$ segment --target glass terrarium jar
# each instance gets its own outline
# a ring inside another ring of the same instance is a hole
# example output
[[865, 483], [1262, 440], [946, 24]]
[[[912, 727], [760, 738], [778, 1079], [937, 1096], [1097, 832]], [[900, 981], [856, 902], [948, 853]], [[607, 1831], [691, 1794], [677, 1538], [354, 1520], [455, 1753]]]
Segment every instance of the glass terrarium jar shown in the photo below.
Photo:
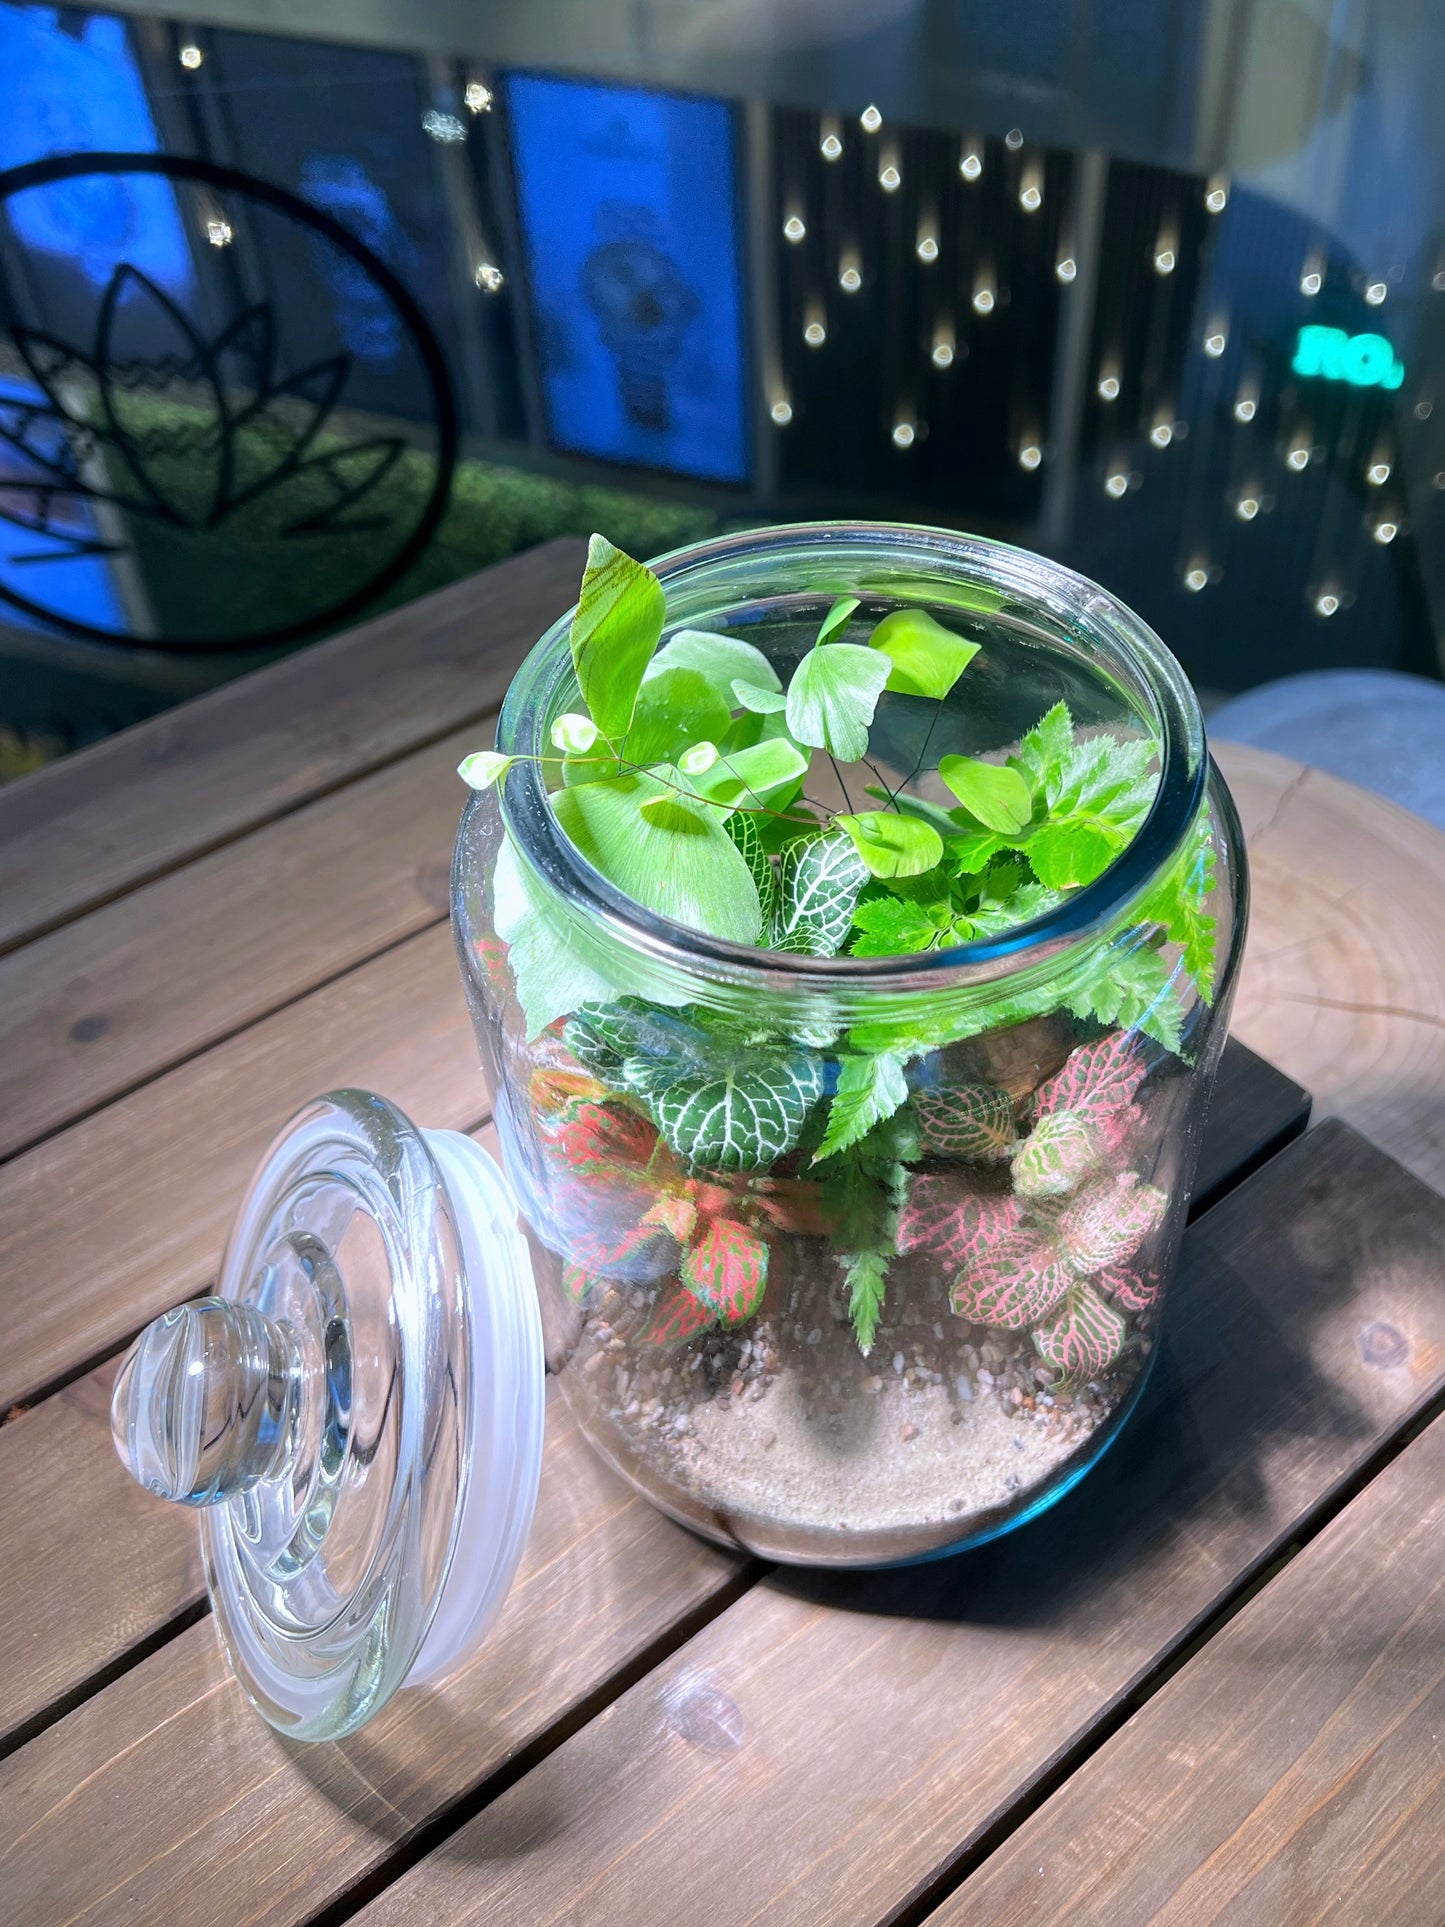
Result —
[[[1098, 587], [1036, 555], [936, 530], [834, 524], [753, 532], [686, 549], [654, 566], [667, 594], [664, 639], [685, 628], [746, 639], [787, 679], [837, 596], [857, 597], [861, 621], [908, 605], [982, 646], [968, 673], [942, 704], [885, 693], [869, 736], [870, 774], [927, 804], [940, 752], [986, 757], [1013, 748], [1053, 705], [1066, 702], [1080, 740], [1149, 740], [1158, 764], [1153, 802], [1131, 842], [1102, 875], [1029, 924], [954, 947], [895, 957], [822, 956], [737, 946], [657, 917], [617, 891], [565, 838], [547, 792], [552, 726], [579, 703], [565, 618], [542, 638], [515, 680], [501, 715], [496, 748], [520, 759], [465, 811], [454, 866], [454, 929], [511, 1185], [529, 1238], [549, 1366], [587, 1438], [639, 1492], [694, 1530], [778, 1560], [843, 1566], [913, 1559], [969, 1545], [1022, 1522], [1077, 1481], [1117, 1433], [1144, 1384], [1176, 1258], [1244, 935], [1247, 889], [1243, 841], [1187, 679], [1148, 626]], [[844, 1156], [820, 1158], [821, 1116], [844, 1079], [893, 1085], [892, 1116]], [[1203, 908], [1181, 945], [1150, 916], [1160, 890], [1187, 869]]]

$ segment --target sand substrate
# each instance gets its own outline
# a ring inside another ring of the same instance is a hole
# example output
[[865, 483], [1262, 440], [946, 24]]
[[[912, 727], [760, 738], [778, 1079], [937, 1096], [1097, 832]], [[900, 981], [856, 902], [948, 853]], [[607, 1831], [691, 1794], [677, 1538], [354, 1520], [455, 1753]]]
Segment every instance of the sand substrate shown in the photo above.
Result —
[[569, 1367], [570, 1400], [595, 1443], [653, 1496], [690, 1522], [781, 1556], [816, 1557], [819, 1543], [834, 1534], [858, 1535], [871, 1558], [906, 1557], [990, 1531], [1030, 1505], [1070, 1461], [1086, 1462], [1138, 1375], [1151, 1343], [1142, 1335], [1102, 1381], [1060, 1387], [1025, 1333], [972, 1326], [949, 1311], [945, 1287], [924, 1260], [896, 1262], [873, 1353], [861, 1356], [832, 1263], [818, 1263], [816, 1246], [754, 1320], [737, 1332], [715, 1332], [671, 1352], [637, 1343], [653, 1295], [647, 1288], [610, 1285], [586, 1323]]

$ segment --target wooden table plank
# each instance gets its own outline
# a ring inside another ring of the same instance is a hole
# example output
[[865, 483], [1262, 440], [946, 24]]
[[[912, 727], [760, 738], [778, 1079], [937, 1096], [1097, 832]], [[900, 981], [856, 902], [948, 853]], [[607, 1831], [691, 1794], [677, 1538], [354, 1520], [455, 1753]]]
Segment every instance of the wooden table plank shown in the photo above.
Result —
[[931, 1919], [930, 1927], [1035, 1923], [1067, 1916], [1071, 1923], [1371, 1922], [1413, 1927], [1440, 1916], [1445, 1853], [1445, 1420], [1437, 1420], [1037, 1812]]
[[309, 1096], [347, 1084], [380, 1090], [428, 1127], [470, 1128], [487, 1113], [488, 1103], [447, 926], [433, 927], [190, 1061], [0, 1168], [0, 1411], [100, 1359], [159, 1311], [208, 1287], [244, 1185], [276, 1130]]
[[[126, 1646], [107, 1639], [104, 1606], [84, 1615], [85, 1631], [76, 1633], [77, 1615], [56, 1610], [62, 1597], [107, 1601], [116, 1582], [94, 1552], [105, 1536], [94, 1532], [95, 1513], [109, 1511], [114, 1490], [120, 1492], [134, 1562], [144, 1562], [152, 1534], [162, 1536], [161, 1563], [173, 1552], [177, 1514], [128, 1490], [102, 1436], [104, 1412], [98, 1398], [92, 1402], [91, 1479], [60, 1490], [52, 1534], [59, 1543], [54, 1561], [10, 1575], [0, 1585], [8, 1598], [0, 1617], [19, 1626], [51, 1625], [53, 1631], [33, 1634], [25, 1650], [33, 1671], [46, 1677], [52, 1690], [73, 1693], [90, 1669], [124, 1663]], [[179, 1890], [209, 1891], [208, 1878], [222, 1870], [208, 1859], [202, 1871], [191, 1864], [196, 1854], [211, 1855], [237, 1812], [245, 1812], [247, 1829], [280, 1829], [288, 1802], [288, 1787], [264, 1756], [252, 1785], [239, 1770], [228, 1780], [226, 1815], [197, 1839], [185, 1828], [168, 1847], [157, 1829], [146, 1835], [147, 1851], [157, 1848], [171, 1870], [153, 1894], [142, 1866], [127, 1895], [145, 1893], [168, 1919]], [[130, 1762], [167, 1761], [174, 1735], [187, 1732], [193, 1697], [213, 1695], [217, 1681], [214, 1671], [196, 1670], [197, 1637], [187, 1634], [140, 1664], [151, 1686], [143, 1727], [119, 1723]], [[1220, 1072], [1224, 1099], [1210, 1128], [1212, 1163], [1223, 1167], [1232, 1154], [1217, 1143], [1220, 1131], [1231, 1132], [1235, 1159], [1248, 1159], [1256, 1150], [1261, 1121], [1279, 1117], [1295, 1089], [1244, 1051], [1231, 1047]], [[677, 1596], [679, 1614], [720, 1611], [742, 1570], [725, 1561], [716, 1589], [700, 1599], [691, 1591], [686, 1562], [677, 1570], [659, 1552], [652, 1580], [661, 1598]], [[379, 1864], [343, 1833], [340, 1861], [323, 1859], [323, 1871], [344, 1886]], [[28, 1476], [25, 1459], [5, 1456], [18, 1445], [23, 1451], [28, 1417], [0, 1432], [0, 1478]], [[145, 1596], [153, 1613], [177, 1616], [198, 1597], [194, 1582], [182, 1577], [180, 1589], [168, 1600], [152, 1591]], [[448, 1782], [439, 1788], [434, 1806], [416, 1808], [414, 1825], [428, 1825], [453, 1797], [464, 1795], [474, 1783]], [[89, 1748], [96, 1746], [84, 1706], [63, 1726]], [[125, 1678], [119, 1678], [92, 1705], [129, 1705]], [[555, 1406], [548, 1428], [563, 1427], [566, 1454], [578, 1449], [563, 1415]], [[80, 1774], [100, 1773], [98, 1752], [88, 1750]], [[329, 1890], [307, 1888], [308, 1907], [333, 1898]], [[131, 1627], [128, 1637], [161, 1631], [163, 1620], [151, 1627]], [[395, 1774], [403, 1774], [403, 1746], [390, 1761]], [[282, 1905], [268, 1891], [258, 1903], [266, 1909]], [[24, 1750], [27, 1762], [37, 1759], [38, 1740]], [[0, 1572], [7, 1572], [4, 1541], [0, 1536]], [[52, 1399], [33, 1416], [37, 1420], [60, 1402]], [[238, 1719], [251, 1720], [233, 1693]], [[255, 1748], [241, 1747], [242, 1756], [256, 1763]], [[693, 1540], [677, 1534], [678, 1546], [693, 1547]], [[97, 1907], [112, 1897], [102, 1892], [94, 1897]], [[73, 1884], [64, 1890], [77, 1905], [76, 1892]], [[484, 1654], [477, 1667], [484, 1676], [488, 1661]], [[304, 1749], [301, 1764], [316, 1756]]]
[[174, 1627], [205, 1595], [196, 1517], [182, 1508], [162, 1505], [122, 1474], [111, 1443], [107, 1409], [117, 1361], [111, 1360], [0, 1430], [0, 1621], [0, 1751], [9, 1751], [40, 1722], [84, 1698], [90, 1684]]
[[446, 916], [452, 843], [467, 791], [454, 772], [462, 753], [491, 743], [494, 719], [485, 719], [69, 923], [0, 959], [0, 1158], [9, 1155]]
[[[109, 1427], [109, 1402], [118, 1356], [0, 1428], [0, 1490], [13, 1496], [0, 1515], [0, 1647], [10, 1658], [0, 1678], [0, 1756], [78, 1704], [92, 1688], [139, 1659], [190, 1619], [206, 1600], [196, 1515], [186, 1508], [159, 1503], [125, 1475], [116, 1459]], [[474, 1133], [494, 1157], [501, 1154], [493, 1125]], [[34, 1556], [38, 1544], [46, 1545], [46, 1557]]]
[[[1190, 1229], [1155, 1379], [1135, 1420], [1088, 1478], [1041, 1520], [958, 1560], [881, 1575], [796, 1574], [766, 1580], [383, 1895], [363, 1917], [370, 1927], [427, 1921], [636, 1922], [666, 1893], [669, 1919], [711, 1923], [882, 1922], [923, 1894], [994, 1824], [1294, 1535], [1308, 1529], [1441, 1382], [1445, 1367], [1445, 1203], [1344, 1126], [1331, 1122], [1294, 1144]], [[1383, 1371], [1361, 1355], [1360, 1332], [1382, 1322], [1406, 1335], [1405, 1364]]]
[[496, 710], [515, 666], [516, 654], [575, 599], [585, 547], [570, 537], [543, 545], [182, 705], [0, 790], [0, 952], [31, 938], [317, 796]]
[[[84, 1694], [85, 1683], [121, 1666], [185, 1619], [203, 1597], [193, 1515], [154, 1502], [125, 1478], [112, 1455], [106, 1404], [115, 1361], [110, 1362], [0, 1431], [0, 1490], [21, 1494], [18, 1504], [0, 1513], [0, 1648], [17, 1659], [0, 1679], [0, 1750], [4, 1750], [55, 1707], [66, 1709]], [[1263, 1143], [1275, 1146], [1303, 1126], [1308, 1102], [1303, 1093], [1239, 1045], [1227, 1046], [1201, 1155], [1201, 1169], [1212, 1172], [1217, 1187], [1228, 1168], [1253, 1169]], [[42, 1536], [52, 1549], [43, 1561], [31, 1555]], [[498, 1154], [490, 1126], [479, 1135]], [[78, 1600], [98, 1602], [91, 1610], [75, 1610]]]
[[1428, 1183], [1445, 1192], [1445, 836], [1429, 822], [1349, 783], [1260, 750], [1220, 742], [1212, 746], [1234, 794], [1248, 839], [1252, 876], [1251, 927], [1232, 1021], [1235, 1034], [1313, 1092], [1316, 1116], [1341, 1115]]
[[540, 1744], [559, 1723], [585, 1716], [592, 1699], [648, 1662], [655, 1644], [685, 1635], [698, 1615], [721, 1609], [755, 1570], [684, 1532], [624, 1488], [583, 1442], [553, 1399], [537, 1518], [519, 1577], [497, 1628], [479, 1657], [441, 1690], [405, 1693], [361, 1733], [333, 1746], [286, 1745], [251, 1711], [229, 1673], [209, 1621], [195, 1626], [0, 1765], [0, 1888], [12, 1917], [34, 1927], [50, 1922], [203, 1924], [302, 1921], [402, 1851], [431, 1817]]

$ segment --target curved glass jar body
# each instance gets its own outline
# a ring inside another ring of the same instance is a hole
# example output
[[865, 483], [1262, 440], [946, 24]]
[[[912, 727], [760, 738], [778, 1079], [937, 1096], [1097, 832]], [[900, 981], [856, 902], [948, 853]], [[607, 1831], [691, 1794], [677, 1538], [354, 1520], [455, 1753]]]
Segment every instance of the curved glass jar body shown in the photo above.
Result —
[[[1081, 733], [1150, 734], [1157, 746], [1158, 787], [1145, 822], [1112, 866], [1047, 916], [1006, 936], [921, 955], [817, 958], [745, 948], [683, 930], [622, 898], [560, 836], [538, 764], [520, 764], [465, 811], [454, 870], [454, 929], [509, 1176], [530, 1233], [550, 1366], [591, 1443], [645, 1497], [708, 1537], [788, 1562], [886, 1564], [973, 1544], [1027, 1518], [1067, 1490], [1111, 1441], [1142, 1387], [1174, 1267], [1243, 938], [1247, 891], [1242, 840], [1183, 671], [1140, 621], [1096, 586], [1032, 554], [938, 531], [833, 524], [750, 533], [685, 550], [655, 565], [667, 591], [666, 635], [685, 627], [745, 635], [787, 676], [836, 595], [857, 595], [864, 620], [910, 604], [984, 646], [943, 707], [885, 694], [874, 721], [869, 754], [884, 769], [912, 769], [921, 729], [934, 730], [930, 754], [1006, 749], [1062, 699]], [[509, 691], [496, 742], [508, 754], [546, 756], [554, 718], [579, 706], [564, 620], [539, 643]], [[844, 1071], [864, 1056], [907, 1085], [907, 1100], [851, 1153], [818, 1160], [820, 1121]], [[1147, 906], [1181, 865], [1212, 867], [1213, 972], [1167, 941]], [[882, 1292], [875, 1335], [865, 1355], [850, 1318], [850, 1298]]]

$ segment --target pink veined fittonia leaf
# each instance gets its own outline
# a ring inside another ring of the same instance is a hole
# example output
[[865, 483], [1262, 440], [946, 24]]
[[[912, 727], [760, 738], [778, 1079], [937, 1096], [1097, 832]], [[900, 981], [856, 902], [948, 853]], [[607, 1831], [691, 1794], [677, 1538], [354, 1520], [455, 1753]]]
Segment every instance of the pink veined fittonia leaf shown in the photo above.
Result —
[[730, 1324], [739, 1324], [758, 1311], [767, 1285], [768, 1245], [747, 1226], [728, 1217], [709, 1220], [695, 1243], [684, 1254], [681, 1269], [682, 1281], [713, 1315]]
[[1085, 1113], [1075, 1110], [1057, 1110], [1044, 1114], [1014, 1156], [1014, 1181], [1017, 1191], [1027, 1198], [1057, 1197], [1076, 1188], [1099, 1163], [1102, 1149], [1098, 1128]]
[[665, 1287], [656, 1301], [646, 1333], [649, 1342], [661, 1345], [677, 1345], [695, 1338], [715, 1323], [718, 1316], [681, 1282], [673, 1282]]
[[495, 936], [484, 936], [475, 940], [474, 949], [483, 973], [492, 989], [506, 994], [510, 987], [507, 946]]
[[651, 1123], [619, 1105], [580, 1098], [566, 1103], [558, 1120], [547, 1127], [548, 1139], [578, 1174], [609, 1171], [620, 1165], [645, 1170], [658, 1144], [657, 1134]]
[[543, 1066], [534, 1071], [529, 1081], [528, 1092], [533, 1109], [545, 1117], [567, 1110], [568, 1105], [579, 1100], [599, 1100], [606, 1096], [605, 1087], [587, 1072], [565, 1067]]
[[568, 1234], [567, 1249], [572, 1264], [592, 1272], [616, 1272], [644, 1251], [653, 1241], [667, 1235], [658, 1225], [639, 1222], [622, 1228], [602, 1227], [594, 1221]]
[[1085, 1112], [1095, 1132], [1100, 1158], [1107, 1167], [1119, 1169], [1128, 1161], [1138, 1129], [1145, 1116], [1139, 1106], [1130, 1104], [1101, 1113]]
[[698, 1216], [697, 1204], [684, 1195], [666, 1194], [656, 1200], [645, 1213], [641, 1221], [643, 1225], [654, 1226], [664, 1230], [681, 1245], [686, 1244], [693, 1233]]
[[1160, 1286], [1157, 1274], [1140, 1272], [1122, 1267], [1105, 1267], [1092, 1276], [1091, 1283], [1095, 1288], [1104, 1292], [1127, 1311], [1140, 1312], [1150, 1307], [1158, 1298]]
[[974, 1323], [1020, 1329], [1033, 1325], [1049, 1314], [1068, 1289], [1072, 1279], [1055, 1240], [1022, 1229], [1007, 1236], [967, 1263], [953, 1285], [950, 1300], [955, 1312]]
[[1010, 1194], [981, 1195], [968, 1188], [952, 1173], [918, 1174], [911, 1183], [907, 1203], [900, 1217], [896, 1243], [899, 1251], [923, 1250], [947, 1272], [959, 1272], [973, 1257], [984, 1257], [994, 1244], [1017, 1230], [1022, 1219], [1018, 1201]]
[[593, 1287], [601, 1282], [589, 1270], [575, 1263], [564, 1263], [562, 1270], [562, 1283], [567, 1296], [576, 1304], [583, 1305]]
[[983, 1162], [997, 1162], [1007, 1157], [1017, 1136], [1012, 1101], [1007, 1092], [985, 1083], [947, 1088], [919, 1090], [914, 1096], [914, 1108], [924, 1149], [933, 1154]]
[[1035, 1115], [1040, 1118], [1062, 1111], [1106, 1112], [1130, 1104], [1148, 1072], [1136, 1037], [1130, 1033], [1115, 1030], [1096, 1042], [1076, 1048], [1058, 1073], [1039, 1087], [1035, 1095]]
[[1084, 1281], [1074, 1283], [1057, 1317], [1033, 1333], [1033, 1344], [1045, 1362], [1067, 1377], [1077, 1379], [1093, 1378], [1105, 1370], [1121, 1353], [1127, 1337], [1126, 1319]]
[[1058, 1233], [1072, 1266], [1085, 1276], [1122, 1263], [1134, 1255], [1146, 1238], [1162, 1224], [1168, 1205], [1167, 1194], [1141, 1180], [1131, 1171], [1086, 1187], [1070, 1204], [1058, 1220]]

